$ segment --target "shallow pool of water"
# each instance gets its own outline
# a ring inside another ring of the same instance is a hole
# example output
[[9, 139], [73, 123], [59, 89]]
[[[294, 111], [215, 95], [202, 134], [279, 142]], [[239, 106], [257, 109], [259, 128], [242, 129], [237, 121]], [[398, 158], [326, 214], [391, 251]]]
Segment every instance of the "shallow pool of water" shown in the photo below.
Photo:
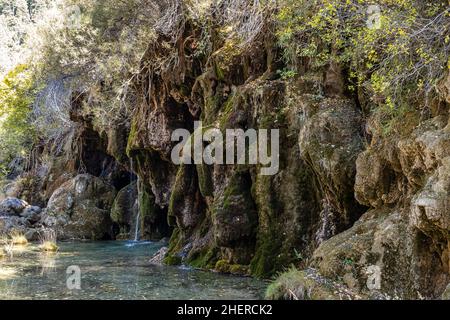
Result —
[[[161, 248], [161, 244], [146, 242], [95, 242], [91, 243], [59, 243], [60, 251], [56, 254], [42, 254], [35, 245], [30, 245], [23, 249], [15, 249], [13, 257], [0, 258], [0, 300], [11, 299], [87, 299], [117, 300], [122, 299], [143, 300], [150, 299], [222, 299], [233, 300], [262, 298], [266, 283], [257, 279], [225, 275], [182, 267], [156, 266], [149, 264], [149, 258]], [[77, 284], [66, 272], [70, 266], [80, 267], [81, 273], [81, 289], [70, 290], [67, 285], [68, 278], [70, 284]]]

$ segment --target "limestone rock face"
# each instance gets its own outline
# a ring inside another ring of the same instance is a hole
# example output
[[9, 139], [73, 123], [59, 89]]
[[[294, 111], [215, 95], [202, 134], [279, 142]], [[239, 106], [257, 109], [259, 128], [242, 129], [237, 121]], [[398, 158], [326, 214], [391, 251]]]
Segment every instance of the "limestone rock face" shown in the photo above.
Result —
[[449, 246], [450, 225], [449, 220], [450, 189], [449, 168], [450, 136], [447, 118], [439, 116], [423, 123], [406, 137], [397, 139], [367, 150], [360, 155], [357, 161], [356, 192], [357, 199], [373, 208], [360, 219], [353, 227], [323, 243], [314, 253], [313, 264], [324, 275], [333, 279], [341, 278], [351, 289], [368, 294], [383, 293], [393, 297], [407, 298], [440, 297], [450, 279]]
[[313, 170], [321, 190], [322, 204], [321, 221], [322, 225], [317, 235], [320, 242], [344, 230], [360, 216], [365, 210], [354, 198], [354, 183], [356, 171], [355, 160], [363, 149], [363, 142], [361, 133], [362, 121], [361, 115], [352, 101], [344, 99], [334, 98], [324, 100], [319, 103], [312, 103], [308, 100], [303, 102], [305, 117], [305, 122], [299, 136], [299, 140], [301, 155], [307, 162]]
[[[158, 40], [149, 47], [144, 59], [149, 62], [142, 70], [143, 83], [136, 83], [136, 87], [149, 91], [149, 97], [138, 94], [137, 109], [133, 118], [126, 151], [132, 160], [134, 170], [144, 184], [150, 187], [157, 207], [166, 212], [169, 223], [174, 230], [165, 260], [171, 264], [183, 262], [198, 267], [222, 270], [244, 271], [262, 277], [270, 276], [297, 261], [299, 251], [306, 261], [321, 242], [348, 228], [360, 217], [365, 209], [354, 200], [353, 187], [356, 171], [355, 160], [363, 148], [361, 129], [362, 119], [355, 102], [343, 97], [344, 89], [340, 66], [333, 66], [326, 75], [325, 95], [313, 82], [281, 79], [277, 71], [283, 68], [275, 45], [276, 39], [270, 34], [259, 34], [251, 47], [245, 48], [230, 43], [219, 34], [211, 34], [211, 51], [204, 60], [191, 53], [201, 31], [187, 21], [184, 30], [175, 42], [193, 45], [173, 46], [165, 34], [157, 34]], [[229, 129], [280, 130], [280, 158], [278, 171], [272, 176], [260, 175], [262, 165], [222, 165], [188, 164], [177, 166], [170, 159], [172, 147], [176, 144], [170, 140], [173, 129], [184, 129], [193, 134], [194, 121], [202, 121], [204, 128], [215, 128], [224, 133]], [[162, 67], [151, 62], [177, 55], [179, 63]]]
[[97, 240], [112, 238], [112, 222], [110, 218], [110, 210], [116, 194], [114, 187], [110, 186], [100, 179], [85, 173], [84, 175], [79, 175], [65, 183], [59, 188], [54, 193], [50, 199], [43, 220], [44, 224], [58, 230], [58, 239], [86, 239]]
[[149, 263], [153, 265], [159, 265], [157, 266], [163, 265], [163, 262], [166, 255], [168, 251], [168, 249], [167, 247], [163, 247], [150, 259]]

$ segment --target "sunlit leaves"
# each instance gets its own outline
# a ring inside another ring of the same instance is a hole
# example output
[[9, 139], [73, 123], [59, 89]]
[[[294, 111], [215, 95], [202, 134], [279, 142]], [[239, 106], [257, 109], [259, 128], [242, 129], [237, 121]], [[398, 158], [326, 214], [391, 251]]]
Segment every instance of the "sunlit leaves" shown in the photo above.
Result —
[[26, 65], [18, 65], [16, 68], [9, 72], [6, 76], [0, 83], [0, 163], [4, 166], [13, 158], [17, 156], [25, 156], [31, 147], [31, 144], [34, 138], [34, 130], [30, 123], [29, 118], [32, 103], [34, 98], [32, 77]]
[[358, 86], [365, 91], [367, 95], [378, 94], [378, 103], [385, 103], [394, 106], [398, 104], [409, 104], [404, 100], [423, 99], [425, 106], [428, 97], [434, 92], [436, 81], [442, 77], [449, 58], [450, 42], [448, 35], [450, 31], [450, 23], [448, 1], [437, 1], [382, 0], [376, 2], [380, 9], [379, 22], [380, 28], [370, 28], [367, 24], [369, 6], [375, 4], [371, 0], [315, 0], [311, 1], [301, 0], [283, 0], [283, 6], [277, 17], [277, 34], [280, 46], [284, 49], [285, 59], [288, 65], [295, 67], [303, 57], [309, 58], [315, 68], [325, 67], [332, 62], [341, 64], [349, 70], [350, 87]]

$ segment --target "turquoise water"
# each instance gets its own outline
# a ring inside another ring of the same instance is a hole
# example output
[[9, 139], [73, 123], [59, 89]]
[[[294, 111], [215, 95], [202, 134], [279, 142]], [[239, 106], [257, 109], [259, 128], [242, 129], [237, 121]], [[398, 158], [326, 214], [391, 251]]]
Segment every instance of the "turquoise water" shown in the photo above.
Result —
[[[146, 242], [96, 242], [92, 243], [63, 243], [59, 245], [60, 251], [56, 254], [42, 254], [35, 245], [30, 245], [25, 248], [14, 250], [13, 257], [0, 258], [0, 300], [11, 299], [71, 299], [82, 300], [91, 299], [114, 300], [130, 299], [135, 300], [170, 299], [222, 299], [233, 300], [262, 298], [266, 283], [257, 279], [232, 276], [182, 267], [156, 266], [152, 265], [148, 262], [149, 258], [161, 248], [161, 244]], [[81, 271], [81, 289], [70, 290], [67, 286], [68, 275], [66, 269], [72, 266], [78, 266]]]

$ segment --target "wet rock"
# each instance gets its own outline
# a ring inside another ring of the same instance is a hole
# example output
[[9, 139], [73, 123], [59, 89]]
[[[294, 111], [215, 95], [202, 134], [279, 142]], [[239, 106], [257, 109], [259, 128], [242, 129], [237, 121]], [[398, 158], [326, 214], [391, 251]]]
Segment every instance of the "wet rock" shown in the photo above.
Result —
[[119, 237], [126, 239], [129, 239], [131, 235], [130, 234], [132, 228], [136, 223], [136, 217], [138, 209], [137, 201], [138, 197], [137, 182], [133, 182], [118, 192], [111, 209], [111, 218], [114, 223], [118, 224], [120, 231]]
[[190, 231], [201, 221], [203, 212], [201, 207], [202, 203], [198, 201], [200, 198], [200, 192], [197, 187], [197, 177], [195, 169], [195, 166], [183, 165], [179, 169], [171, 196], [168, 215], [171, 220], [172, 224], [177, 226], [182, 230]]
[[162, 247], [149, 261], [149, 263], [153, 265], [163, 265], [164, 259], [166, 256], [168, 252], [168, 247]]
[[252, 241], [255, 235], [257, 224], [257, 214], [255, 205], [250, 192], [251, 184], [251, 176], [236, 172], [229, 180], [222, 194], [217, 195], [213, 218], [214, 226], [214, 233], [218, 246], [232, 248], [237, 247], [236, 243]]

